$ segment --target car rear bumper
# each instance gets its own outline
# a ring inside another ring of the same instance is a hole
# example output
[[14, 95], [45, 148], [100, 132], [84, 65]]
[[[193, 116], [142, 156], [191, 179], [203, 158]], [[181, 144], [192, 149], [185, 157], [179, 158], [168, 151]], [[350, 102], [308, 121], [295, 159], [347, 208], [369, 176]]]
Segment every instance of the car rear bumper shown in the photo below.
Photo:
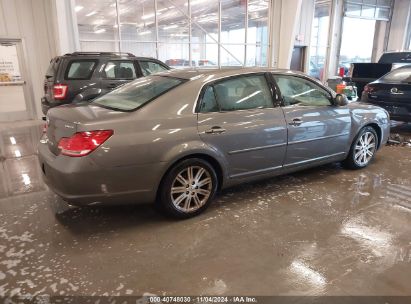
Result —
[[157, 188], [159, 183], [158, 178], [163, 170], [162, 163], [143, 166], [132, 166], [117, 168], [102, 168], [92, 161], [89, 157], [73, 158], [65, 156], [57, 156], [51, 153], [46, 143], [39, 143], [38, 154], [39, 161], [43, 174], [43, 179], [50, 189], [70, 204], [79, 206], [99, 204], [109, 205], [114, 204], [147, 203], [152, 202], [156, 199]]
[[384, 109], [388, 112], [390, 116], [390, 120], [395, 120], [400, 121], [411, 122], [411, 107], [407, 104], [395, 102], [390, 102], [378, 101], [368, 98], [366, 94], [363, 94], [362, 97], [361, 101], [367, 103], [375, 105], [380, 107]]

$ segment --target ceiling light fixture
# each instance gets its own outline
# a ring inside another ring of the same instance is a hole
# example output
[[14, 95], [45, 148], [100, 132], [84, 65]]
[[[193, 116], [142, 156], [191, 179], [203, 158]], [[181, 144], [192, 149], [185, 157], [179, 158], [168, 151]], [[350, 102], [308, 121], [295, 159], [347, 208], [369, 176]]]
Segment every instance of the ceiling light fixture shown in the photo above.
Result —
[[106, 31], [106, 29], [100, 28], [102, 29], [95, 30], [94, 33], [98, 34], [102, 33]]
[[137, 34], [141, 36], [142, 35], [146, 35], [151, 33], [151, 31], [144, 31]]
[[76, 6], [75, 8], [75, 12], [77, 12], [81, 11], [84, 7], [82, 6]]
[[162, 29], [166, 30], [178, 28], [178, 25], [175, 24], [173, 25], [166, 26]]
[[[142, 16], [141, 19], [145, 20], [148, 19], [155, 17], [155, 14], [153, 13], [149, 14], [147, 14]], [[162, 14], [159, 12], [158, 11], [157, 16]]]
[[94, 15], [98, 13], [95, 11], [93, 11], [91, 12], [87, 14], [86, 13], [86, 17], [89, 17]]

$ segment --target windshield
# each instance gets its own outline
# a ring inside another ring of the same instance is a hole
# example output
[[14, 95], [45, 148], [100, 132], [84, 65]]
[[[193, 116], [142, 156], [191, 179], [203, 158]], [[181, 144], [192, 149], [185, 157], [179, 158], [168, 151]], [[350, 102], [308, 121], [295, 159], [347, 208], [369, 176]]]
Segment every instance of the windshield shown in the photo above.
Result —
[[123, 86], [105, 95], [96, 99], [93, 103], [101, 106], [124, 111], [131, 111], [136, 109], [174, 88], [184, 82], [184, 80], [176, 78], [159, 76], [151, 76], [138, 79]]
[[378, 62], [379, 63], [407, 63], [411, 62], [411, 52], [395, 52], [391, 53], [387, 53], [383, 54]]
[[411, 67], [407, 68], [402, 68], [394, 70], [391, 72], [382, 77], [382, 79], [383, 81], [400, 83], [411, 83]]

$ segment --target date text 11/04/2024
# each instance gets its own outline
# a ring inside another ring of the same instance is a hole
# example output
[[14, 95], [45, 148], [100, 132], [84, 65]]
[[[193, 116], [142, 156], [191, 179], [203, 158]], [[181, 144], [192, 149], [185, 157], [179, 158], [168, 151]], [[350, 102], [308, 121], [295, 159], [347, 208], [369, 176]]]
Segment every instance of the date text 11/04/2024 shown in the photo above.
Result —
[[162, 303], [257, 303], [257, 299], [255, 297], [241, 296], [234, 296], [230, 297], [220, 296], [199, 296], [195, 297], [183, 296], [179, 297], [165, 296], [152, 296], [148, 298], [148, 302], [153, 304]]

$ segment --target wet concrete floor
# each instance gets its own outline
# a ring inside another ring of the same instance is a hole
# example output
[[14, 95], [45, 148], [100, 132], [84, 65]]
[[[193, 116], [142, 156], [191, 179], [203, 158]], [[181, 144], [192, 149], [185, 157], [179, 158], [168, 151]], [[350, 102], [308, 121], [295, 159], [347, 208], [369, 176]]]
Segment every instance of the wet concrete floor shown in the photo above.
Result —
[[[31, 122], [0, 126], [0, 296], [29, 294], [72, 295], [139, 295], [146, 293], [173, 295], [195, 294], [222, 295], [411, 295], [411, 148], [400, 145], [387, 146], [380, 150], [374, 162], [365, 170], [353, 171], [342, 169], [339, 164], [332, 164], [227, 190], [220, 194], [206, 213], [190, 220], [176, 221], [165, 218], [149, 206], [69, 208], [43, 185], [35, 154], [37, 142], [41, 134], [41, 123]], [[401, 133], [403, 137], [411, 135], [411, 125], [393, 128], [393, 133]]]

